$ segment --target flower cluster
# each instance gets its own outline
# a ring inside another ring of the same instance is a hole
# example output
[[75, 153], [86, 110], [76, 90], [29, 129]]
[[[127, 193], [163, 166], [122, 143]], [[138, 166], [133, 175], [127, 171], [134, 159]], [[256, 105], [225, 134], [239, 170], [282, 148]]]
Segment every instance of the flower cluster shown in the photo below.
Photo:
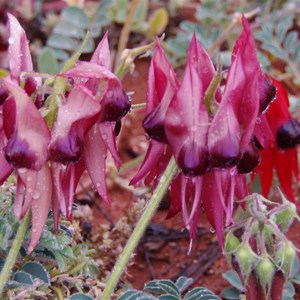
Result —
[[289, 200], [295, 202], [295, 200], [292, 188], [293, 176], [299, 181], [298, 159], [296, 147], [300, 142], [300, 123], [289, 113], [289, 101], [287, 92], [284, 85], [280, 82], [274, 79], [272, 81], [277, 90], [276, 101], [272, 102], [266, 114], [267, 119], [275, 139], [266, 145], [267, 146], [260, 150], [261, 162], [255, 170], [259, 176], [262, 186], [262, 194], [266, 197], [268, 196], [272, 183], [274, 168], [276, 171], [278, 179], [283, 191]]
[[233, 201], [235, 196], [239, 199], [244, 198], [248, 194], [245, 174], [253, 170], [259, 164], [259, 153], [254, 141], [254, 136], [263, 147], [272, 134], [263, 113], [275, 96], [276, 91], [270, 79], [263, 74], [256, 55], [254, 41], [247, 20], [243, 18], [243, 30], [234, 48], [232, 55], [232, 63], [228, 71], [225, 86], [221, 84], [221, 70], [216, 71], [208, 54], [194, 36], [189, 47], [186, 67], [181, 82], [176, 77], [175, 73], [164, 54], [158, 42], [151, 64], [148, 81], [147, 100], [147, 115], [144, 121], [143, 125], [150, 139], [150, 144], [144, 161], [131, 183], [137, 185], [146, 174], [146, 184], [159, 179], [171, 156], [174, 156], [180, 171], [174, 179], [171, 186], [171, 204], [168, 214], [168, 218], [182, 210], [185, 226], [190, 232], [192, 241], [195, 235], [200, 212], [203, 207], [211, 224], [216, 230], [221, 246], [223, 242], [223, 226], [224, 220], [227, 226], [232, 222]]
[[[75, 189], [82, 173], [87, 170], [96, 189], [105, 201], [109, 201], [106, 189], [105, 178], [105, 161], [108, 150], [112, 155], [118, 168], [120, 164], [120, 160], [116, 149], [115, 130], [116, 125], [130, 109], [130, 102], [118, 78], [111, 72], [110, 57], [107, 35], [102, 39], [89, 62], [78, 61], [74, 66], [56, 76], [49, 97], [45, 99], [45, 94], [49, 92], [49, 86], [43, 83], [38, 73], [33, 73], [33, 66], [26, 36], [24, 31], [14, 16], [8, 14], [9, 38], [8, 56], [9, 60], [9, 75], [1, 81], [0, 118], [0, 183], [1, 185], [14, 170], [17, 176], [17, 187], [14, 211], [16, 217], [22, 218], [30, 208], [32, 212], [32, 236], [28, 251], [32, 251], [42, 232], [51, 204], [57, 229], [58, 223], [59, 211], [70, 218]], [[25, 71], [27, 75], [23, 76]]]

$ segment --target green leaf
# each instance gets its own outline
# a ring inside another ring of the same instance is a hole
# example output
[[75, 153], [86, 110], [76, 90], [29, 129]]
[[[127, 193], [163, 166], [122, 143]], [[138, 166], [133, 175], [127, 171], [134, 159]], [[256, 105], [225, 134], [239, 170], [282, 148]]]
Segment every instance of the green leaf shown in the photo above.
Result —
[[283, 50], [279, 48], [275, 45], [270, 43], [264, 43], [263, 45], [262, 43], [262, 48], [268, 51], [275, 56], [281, 59], [285, 60], [287, 59], [286, 54], [282, 51]]
[[139, 0], [139, 1], [135, 14], [133, 22], [133, 28], [134, 30], [138, 30], [142, 27], [143, 23], [145, 20], [147, 15], [148, 9], [148, 0]]
[[157, 298], [160, 300], [181, 300], [181, 297], [180, 296], [168, 295], [162, 295]]
[[284, 43], [284, 47], [287, 51], [291, 51], [298, 39], [298, 32], [294, 30], [294, 31], [289, 32], [286, 37]]
[[71, 37], [79, 38], [83, 39], [86, 33], [82, 28], [74, 26], [73, 24], [62, 20], [54, 27], [53, 32], [55, 34]]
[[237, 273], [238, 272], [232, 271], [228, 271], [221, 276], [227, 281], [234, 287], [240, 291], [244, 291], [243, 286], [239, 277]]
[[43, 265], [38, 262], [28, 262], [23, 266], [22, 270], [26, 272], [32, 276], [33, 278], [37, 278], [41, 280], [45, 283], [49, 285], [50, 284], [49, 275], [45, 268], [44, 269]]
[[58, 266], [60, 270], [60, 271], [64, 271], [66, 267], [66, 264], [65, 259], [60, 253], [60, 252], [55, 250], [54, 252], [53, 250], [53, 252], [55, 256], [55, 258], [58, 264]]
[[203, 287], [198, 287], [190, 291], [185, 295], [184, 300], [212, 300], [217, 299], [215, 300], [220, 300], [220, 298], [212, 293], [211, 291]]
[[294, 260], [291, 266], [289, 277], [290, 278], [294, 278], [299, 271], [300, 266], [300, 262], [298, 257], [296, 255], [294, 259]]
[[118, 297], [118, 300], [137, 300], [135, 299], [144, 300], [157, 300], [157, 298], [153, 296], [152, 295], [141, 291], [135, 290], [129, 290], [125, 292]]
[[295, 289], [293, 285], [289, 280], [285, 285], [283, 291], [283, 296], [290, 297], [292, 297], [293, 298], [295, 294]]
[[78, 48], [78, 43], [72, 38], [61, 35], [55, 34], [50, 36], [47, 42], [47, 45], [51, 47], [64, 50], [73, 51]]
[[240, 298], [240, 294], [239, 290], [235, 289], [237, 288], [231, 287], [229, 288], [227, 288], [222, 291], [221, 296], [223, 298], [231, 300], [239, 300]]
[[31, 275], [26, 272], [22, 271], [16, 271], [14, 275], [13, 280], [24, 285], [33, 285], [33, 280], [31, 276]]
[[58, 65], [57, 58], [55, 53], [52, 49], [48, 47], [44, 47], [42, 50], [42, 51], [38, 57], [37, 61], [38, 69], [40, 72], [52, 74], [57, 74], [58, 69]]
[[89, 20], [87, 16], [83, 10], [77, 7], [68, 7], [64, 9], [61, 15], [61, 19], [70, 23], [74, 26], [77, 27], [81, 28], [86, 29], [89, 27]]
[[71, 300], [93, 300], [94, 298], [89, 295], [81, 293], [78, 293], [71, 295], [72, 296], [68, 299]]
[[292, 54], [292, 58], [295, 62], [296, 61], [300, 58], [300, 41], [298, 41], [296, 45]]
[[53, 49], [58, 60], [62, 61], [66, 61], [69, 57], [69, 55], [66, 51], [59, 49]]
[[299, 286], [300, 282], [300, 273], [297, 274], [297, 275], [292, 278], [293, 283], [298, 284]]
[[280, 44], [281, 43], [282, 43], [286, 34], [288, 30], [292, 25], [293, 21], [293, 18], [289, 16], [285, 16], [285, 17], [281, 19], [276, 27], [276, 38]]
[[180, 297], [180, 293], [177, 287], [172, 281], [168, 280], [154, 280], [145, 284], [145, 286], [144, 290], [154, 293], [163, 294], [167, 294]]
[[184, 276], [179, 277], [176, 281], [176, 283], [175, 283], [178, 288], [178, 289], [180, 293], [180, 294], [184, 292], [187, 288], [193, 284], [193, 280], [192, 278], [188, 278]]

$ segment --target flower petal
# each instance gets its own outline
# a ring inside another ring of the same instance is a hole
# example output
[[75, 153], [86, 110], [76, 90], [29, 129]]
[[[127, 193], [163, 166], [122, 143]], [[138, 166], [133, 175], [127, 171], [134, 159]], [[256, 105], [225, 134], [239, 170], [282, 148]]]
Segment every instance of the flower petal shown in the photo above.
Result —
[[9, 42], [8, 53], [9, 64], [10, 72], [10, 77], [15, 80], [19, 83], [20, 77], [22, 71], [32, 71], [33, 67], [27, 38], [25, 32], [16, 18], [8, 12], [9, 37], [8, 42]]
[[85, 161], [87, 170], [95, 188], [99, 194], [105, 202], [109, 203], [109, 198], [107, 194], [106, 183], [105, 178], [106, 180], [106, 167], [105, 162], [107, 153], [107, 149], [102, 137], [99, 127], [96, 123], [88, 133], [86, 137], [86, 148], [84, 154]]
[[28, 249], [28, 254], [30, 254], [33, 250], [39, 240], [48, 217], [52, 196], [52, 180], [50, 171], [49, 166], [45, 164], [43, 168], [38, 172], [37, 179], [36, 187], [32, 197], [32, 233], [30, 243]]
[[28, 168], [37, 170], [41, 169], [47, 158], [47, 149], [50, 138], [50, 132], [44, 120], [37, 109], [34, 104], [25, 92], [18, 86], [10, 80], [4, 78], [3, 80], [11, 95], [5, 102], [3, 106], [3, 116], [4, 130], [8, 140], [5, 150], [6, 159], [16, 168]]
[[90, 61], [91, 63], [95, 63], [106, 68], [107, 69], [111, 71], [112, 67], [111, 66], [111, 59], [109, 46], [108, 39], [108, 32], [106, 32], [99, 44], [94, 52]]
[[78, 85], [71, 91], [65, 104], [60, 107], [57, 114], [57, 118], [52, 131], [51, 141], [49, 147], [49, 153], [50, 159], [61, 163], [76, 162], [80, 159], [83, 152], [84, 144], [84, 136], [90, 129], [97, 120], [100, 110], [100, 105], [89, 92], [86, 87]]
[[183, 77], [181, 85], [174, 97], [167, 112], [165, 124], [166, 136], [177, 163], [184, 173], [194, 176], [207, 172], [208, 167], [207, 134], [208, 134], [209, 122], [209, 116], [202, 100], [203, 90], [202, 84], [198, 74], [194, 66], [192, 64], [190, 59], [188, 62]]
[[143, 122], [143, 126], [150, 138], [162, 142], [167, 143], [164, 126], [167, 110], [174, 95], [178, 88], [178, 81], [175, 73], [172, 67], [168, 61], [162, 49], [158, 40], [156, 41], [156, 50], [151, 61], [148, 78], [146, 107], [147, 115]]

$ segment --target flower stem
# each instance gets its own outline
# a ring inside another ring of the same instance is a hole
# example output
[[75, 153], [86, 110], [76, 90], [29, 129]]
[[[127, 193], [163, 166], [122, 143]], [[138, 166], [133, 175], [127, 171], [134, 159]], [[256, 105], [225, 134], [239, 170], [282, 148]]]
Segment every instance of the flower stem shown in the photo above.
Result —
[[132, 0], [128, 16], [122, 30], [121, 35], [119, 40], [119, 44], [115, 60], [115, 71], [117, 71], [121, 55], [122, 52], [125, 48], [127, 44], [131, 28], [134, 18], [135, 13], [138, 5], [139, 4], [139, 0]]
[[152, 217], [158, 208], [159, 204], [168, 188], [177, 169], [177, 167], [174, 158], [172, 158], [169, 163], [164, 173], [161, 177], [159, 183], [156, 188], [147, 206], [141, 216], [138, 222], [117, 262], [107, 283], [101, 299], [106, 300], [110, 299], [111, 295], [123, 272], [132, 254], [135, 249]]
[[11, 248], [5, 262], [0, 275], [0, 297], [2, 296], [3, 290], [8, 279], [14, 266], [23, 241], [25, 236], [25, 234], [29, 226], [31, 218], [31, 210], [28, 210], [19, 227]]

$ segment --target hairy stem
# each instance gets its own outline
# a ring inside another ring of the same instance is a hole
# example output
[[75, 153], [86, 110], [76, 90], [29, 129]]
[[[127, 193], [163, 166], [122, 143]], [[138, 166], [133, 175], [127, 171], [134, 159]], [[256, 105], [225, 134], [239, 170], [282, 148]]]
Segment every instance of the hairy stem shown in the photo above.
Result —
[[174, 158], [172, 158], [169, 163], [164, 173], [161, 177], [159, 183], [154, 191], [152, 196], [147, 206], [144, 210], [138, 222], [117, 262], [108, 281], [105, 289], [102, 296], [102, 300], [108, 300], [111, 296], [131, 256], [142, 236], [152, 217], [156, 211], [159, 205], [171, 182], [173, 177], [176, 172], [177, 168]]
[[29, 210], [26, 214], [21, 223], [19, 227], [11, 248], [5, 262], [0, 275], [0, 297], [2, 296], [3, 290], [8, 279], [14, 266], [23, 241], [25, 236], [25, 234], [29, 226], [31, 218], [31, 210]]

